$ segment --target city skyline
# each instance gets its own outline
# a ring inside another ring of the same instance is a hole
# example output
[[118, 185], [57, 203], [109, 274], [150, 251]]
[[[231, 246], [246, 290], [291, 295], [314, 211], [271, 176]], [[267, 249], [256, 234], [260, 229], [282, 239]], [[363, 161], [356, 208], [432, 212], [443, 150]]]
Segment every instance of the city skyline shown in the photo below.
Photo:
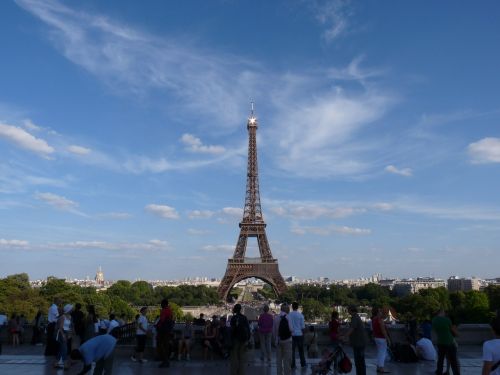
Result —
[[[247, 138], [246, 123], [253, 100], [259, 124], [258, 149], [261, 200], [269, 243], [283, 275], [345, 279], [374, 274], [409, 277], [462, 275], [498, 278], [496, 263], [500, 240], [500, 76], [496, 73], [500, 62], [500, 24], [495, 20], [500, 4], [489, 0], [478, 5], [447, 2], [429, 5], [394, 2], [362, 4], [347, 1], [209, 2], [186, 1], [181, 4], [89, 1], [19, 0], [0, 3], [0, 43], [4, 52], [0, 65], [0, 252], [0, 277], [25, 271], [34, 278], [92, 275], [99, 264], [110, 279], [178, 279], [202, 274], [221, 278], [234, 250], [245, 199]], [[256, 244], [249, 243], [248, 256], [257, 253]]]

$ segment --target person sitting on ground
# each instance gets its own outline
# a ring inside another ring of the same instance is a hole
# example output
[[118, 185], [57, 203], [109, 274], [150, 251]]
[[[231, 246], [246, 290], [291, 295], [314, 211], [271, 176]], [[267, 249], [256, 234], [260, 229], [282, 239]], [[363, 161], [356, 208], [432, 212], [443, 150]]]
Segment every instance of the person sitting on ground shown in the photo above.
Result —
[[215, 350], [216, 346], [217, 328], [211, 321], [207, 321], [205, 325], [204, 333], [203, 337], [204, 359], [205, 361], [206, 359], [207, 361], [209, 352], [210, 352], [210, 356], [212, 360], [213, 356], [213, 351]]
[[435, 361], [437, 357], [437, 353], [435, 349], [431, 340], [425, 337], [424, 337], [423, 333], [419, 333], [418, 337], [419, 337], [418, 341], [416, 343], [416, 351], [418, 358], [428, 361]]
[[495, 339], [489, 340], [483, 343], [483, 362], [482, 375], [500, 375], [500, 317], [496, 317], [491, 324], [491, 326], [495, 335]]
[[114, 356], [113, 354], [115, 349], [118, 337], [118, 329], [114, 329], [110, 334], [105, 334], [96, 336], [88, 340], [77, 349], [71, 352], [71, 358], [74, 360], [82, 360], [84, 365], [83, 370], [77, 374], [79, 375], [85, 375], [91, 370], [93, 361], [96, 363], [94, 374], [100, 374], [111, 375]]

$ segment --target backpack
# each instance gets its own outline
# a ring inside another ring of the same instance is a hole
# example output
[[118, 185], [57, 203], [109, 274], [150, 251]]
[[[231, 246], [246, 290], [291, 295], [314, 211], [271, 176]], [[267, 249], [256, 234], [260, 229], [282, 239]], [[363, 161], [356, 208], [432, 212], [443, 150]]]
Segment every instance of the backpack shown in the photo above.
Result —
[[280, 339], [281, 340], [285, 340], [289, 339], [292, 335], [291, 331], [289, 327], [288, 320], [284, 314], [283, 316], [281, 316], [279, 325], [278, 330], [278, 335]]
[[250, 338], [251, 334], [250, 333], [250, 328], [248, 322], [244, 316], [240, 315], [235, 315], [234, 318], [234, 326], [233, 337], [235, 337], [238, 341], [242, 342], [246, 342], [251, 339]]

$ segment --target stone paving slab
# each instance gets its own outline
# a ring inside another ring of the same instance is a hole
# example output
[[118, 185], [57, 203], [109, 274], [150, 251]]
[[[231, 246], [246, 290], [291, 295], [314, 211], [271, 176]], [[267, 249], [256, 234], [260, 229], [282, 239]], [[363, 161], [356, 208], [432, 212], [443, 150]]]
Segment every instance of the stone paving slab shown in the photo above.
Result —
[[[166, 374], [179, 375], [222, 375], [229, 374], [229, 362], [221, 360], [204, 361], [198, 360], [188, 361], [172, 361], [170, 369], [158, 368], [158, 362], [153, 361], [142, 364], [133, 362], [127, 357], [122, 355], [115, 358], [113, 373], [119, 375]], [[38, 374], [49, 375], [76, 375], [81, 368], [81, 364], [74, 365], [71, 369], [67, 371], [52, 368], [52, 360], [41, 355], [15, 354], [9, 353], [0, 356], [0, 375], [33, 375]], [[392, 375], [433, 375], [435, 370], [435, 362], [421, 362], [413, 364], [405, 364], [393, 362], [388, 362], [386, 368], [390, 370]], [[460, 351], [460, 359], [462, 375], [480, 374], [482, 364], [479, 346]], [[274, 361], [270, 364], [260, 361], [256, 351], [249, 351], [248, 355], [249, 361], [246, 375], [276, 375], [276, 365]], [[374, 350], [367, 350], [367, 373], [376, 375], [375, 354]], [[292, 372], [296, 375], [307, 375], [311, 373], [311, 365], [320, 361], [316, 359], [308, 359], [308, 367], [304, 369], [297, 369]], [[346, 347], [346, 352], [352, 357], [350, 350]], [[355, 375], [355, 370], [350, 373]]]

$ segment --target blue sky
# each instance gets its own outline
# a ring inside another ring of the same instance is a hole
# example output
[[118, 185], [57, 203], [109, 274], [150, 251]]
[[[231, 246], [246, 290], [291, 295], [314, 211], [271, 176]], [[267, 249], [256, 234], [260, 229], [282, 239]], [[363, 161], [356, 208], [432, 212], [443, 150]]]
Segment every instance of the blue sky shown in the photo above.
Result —
[[[176, 2], [16, 0], [0, 2], [0, 256], [0, 276], [26, 271], [34, 278], [50, 276], [92, 277], [100, 264], [108, 278], [170, 279], [191, 276], [221, 277], [236, 243], [244, 201], [247, 147], [246, 121], [252, 100], [256, 103], [261, 197], [271, 249], [284, 276], [350, 278], [375, 274], [400, 277], [453, 275], [497, 277], [500, 236], [500, 48], [499, 2], [437, 2], [261, 1], [189, 1]], [[249, 242], [248, 256], [256, 255], [256, 242]]]

